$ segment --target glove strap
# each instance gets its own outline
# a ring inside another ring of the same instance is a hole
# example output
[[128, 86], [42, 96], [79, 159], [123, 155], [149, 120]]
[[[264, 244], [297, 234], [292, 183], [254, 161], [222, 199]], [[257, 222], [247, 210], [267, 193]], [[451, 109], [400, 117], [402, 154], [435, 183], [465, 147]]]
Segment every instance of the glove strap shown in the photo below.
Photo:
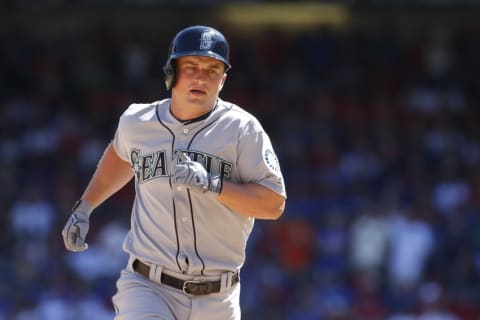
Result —
[[208, 190], [217, 194], [220, 194], [222, 190], [223, 184], [222, 180], [220, 176], [213, 176], [210, 178], [210, 182]]
[[88, 216], [89, 217], [94, 209], [89, 203], [84, 200], [80, 199], [75, 204], [72, 209], [72, 212], [79, 212], [84, 214]]

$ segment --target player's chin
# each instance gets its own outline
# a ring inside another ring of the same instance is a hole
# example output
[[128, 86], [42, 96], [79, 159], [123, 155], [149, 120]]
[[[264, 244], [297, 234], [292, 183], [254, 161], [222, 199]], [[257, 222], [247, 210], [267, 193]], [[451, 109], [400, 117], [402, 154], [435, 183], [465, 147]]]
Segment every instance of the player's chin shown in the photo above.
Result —
[[196, 105], [200, 106], [205, 104], [205, 100], [207, 99], [195, 97], [189, 97], [187, 100], [188, 104], [192, 105]]
[[201, 105], [209, 105], [212, 98], [205, 94], [201, 94], [203, 95], [189, 95], [188, 98], [188, 102], [192, 104]]

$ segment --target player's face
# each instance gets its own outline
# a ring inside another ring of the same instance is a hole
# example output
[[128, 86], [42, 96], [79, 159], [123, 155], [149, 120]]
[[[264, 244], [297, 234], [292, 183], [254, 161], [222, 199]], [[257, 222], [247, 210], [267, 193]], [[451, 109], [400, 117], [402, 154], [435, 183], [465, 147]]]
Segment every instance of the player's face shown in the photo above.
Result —
[[190, 104], [194, 104], [206, 108], [211, 108], [217, 98], [226, 78], [224, 62], [208, 57], [196, 56], [179, 57], [176, 61], [177, 82], [172, 90], [173, 96], [182, 100]]

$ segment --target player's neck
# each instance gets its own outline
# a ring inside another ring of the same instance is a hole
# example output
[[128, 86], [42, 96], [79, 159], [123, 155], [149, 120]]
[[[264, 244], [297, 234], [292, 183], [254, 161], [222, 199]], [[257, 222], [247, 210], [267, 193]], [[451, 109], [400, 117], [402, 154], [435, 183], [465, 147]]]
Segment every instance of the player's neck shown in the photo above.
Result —
[[208, 117], [208, 116], [216, 106], [216, 101], [211, 106], [207, 108], [201, 107], [194, 105], [184, 105], [177, 103], [176, 104], [172, 103], [169, 109], [171, 114], [179, 121], [184, 122], [190, 121], [201, 118], [202, 119]]

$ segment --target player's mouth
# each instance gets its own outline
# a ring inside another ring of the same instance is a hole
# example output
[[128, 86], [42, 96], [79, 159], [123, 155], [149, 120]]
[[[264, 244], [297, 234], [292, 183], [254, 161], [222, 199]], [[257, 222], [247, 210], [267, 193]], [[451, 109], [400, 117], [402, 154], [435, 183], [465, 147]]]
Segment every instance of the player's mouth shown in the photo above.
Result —
[[190, 92], [195, 95], [205, 95], [206, 93], [206, 91], [199, 89], [191, 89]]

